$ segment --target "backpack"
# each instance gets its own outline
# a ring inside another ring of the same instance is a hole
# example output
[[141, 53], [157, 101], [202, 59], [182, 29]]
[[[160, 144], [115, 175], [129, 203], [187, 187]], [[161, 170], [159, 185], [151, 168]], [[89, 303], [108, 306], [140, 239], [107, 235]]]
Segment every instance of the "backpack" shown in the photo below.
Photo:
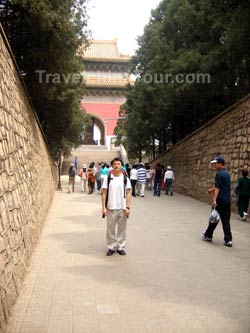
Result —
[[[107, 208], [108, 199], [109, 191], [109, 185], [112, 178], [111, 179], [112, 172], [109, 172], [107, 180], [107, 192], [106, 196], [105, 207]], [[126, 190], [127, 180], [127, 176], [124, 172], [123, 175], [124, 178], [123, 180], [124, 186], [124, 198], [126, 198]]]

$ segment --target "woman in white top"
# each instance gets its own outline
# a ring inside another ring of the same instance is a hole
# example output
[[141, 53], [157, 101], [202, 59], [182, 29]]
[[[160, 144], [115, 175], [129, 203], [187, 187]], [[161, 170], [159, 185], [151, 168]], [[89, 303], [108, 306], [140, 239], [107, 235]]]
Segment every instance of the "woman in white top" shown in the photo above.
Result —
[[132, 168], [130, 172], [130, 178], [132, 189], [132, 196], [136, 197], [136, 195], [135, 190], [138, 176], [137, 171], [137, 166], [135, 163], [132, 167]]

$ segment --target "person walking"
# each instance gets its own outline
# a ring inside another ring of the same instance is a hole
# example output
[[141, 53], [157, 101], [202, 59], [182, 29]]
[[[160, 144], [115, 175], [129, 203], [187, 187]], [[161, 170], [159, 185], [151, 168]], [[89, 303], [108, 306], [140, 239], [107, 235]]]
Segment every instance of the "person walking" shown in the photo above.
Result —
[[173, 195], [173, 188], [174, 174], [171, 168], [171, 166], [168, 166], [166, 171], [164, 175], [165, 193], [165, 195], [168, 195], [169, 191], [171, 196]]
[[70, 187], [72, 188], [72, 192], [74, 192], [75, 180], [75, 175], [76, 171], [74, 167], [74, 166], [73, 162], [70, 166], [69, 170], [68, 171], [69, 180], [68, 181], [68, 193], [70, 193]]
[[88, 194], [92, 194], [93, 193], [96, 179], [95, 178], [95, 173], [96, 171], [94, 167], [94, 163], [92, 161], [89, 165], [88, 169], [87, 170], [88, 187], [89, 192], [88, 193]]
[[130, 179], [130, 175], [131, 169], [129, 165], [129, 163], [127, 163], [125, 164], [127, 175]]
[[160, 197], [161, 191], [162, 174], [162, 170], [160, 162], [159, 164], [158, 162], [154, 170], [153, 180], [154, 182], [154, 194], [152, 195]]
[[242, 172], [242, 176], [243, 177], [239, 178], [236, 189], [238, 196], [238, 202], [237, 200], [238, 208], [238, 212], [242, 221], [246, 221], [247, 219], [249, 203], [250, 195], [250, 178], [248, 178], [248, 171], [247, 169], [243, 169]]
[[[218, 156], [214, 159], [210, 163], [214, 165], [217, 172], [215, 178], [215, 183], [213, 188], [208, 189], [208, 194], [213, 194], [212, 205], [219, 213], [222, 224], [224, 235], [224, 245], [228, 247], [232, 247], [233, 245], [232, 240], [232, 236], [230, 224], [231, 208], [230, 201], [231, 203], [231, 191], [230, 187], [231, 183], [231, 178], [229, 172], [225, 168], [225, 161], [222, 156]], [[202, 241], [212, 241], [214, 231], [218, 224], [219, 223], [213, 223], [209, 222], [209, 224], [205, 232], [201, 236]]]
[[153, 174], [153, 170], [151, 169], [149, 164], [147, 164], [146, 167], [146, 189], [150, 191], [152, 191], [153, 186], [152, 185]]
[[125, 249], [126, 241], [126, 235], [127, 219], [130, 213], [131, 189], [131, 184], [129, 178], [122, 172], [123, 161], [118, 157], [111, 160], [111, 165], [113, 169], [108, 176], [104, 178], [102, 189], [102, 213], [103, 217], [107, 216], [107, 221], [106, 242], [108, 249], [107, 256], [112, 256], [116, 252], [121, 255], [126, 255]]
[[132, 189], [132, 196], [135, 197], [136, 197], [136, 185], [138, 176], [137, 173], [137, 165], [135, 164], [134, 163], [130, 172], [130, 178]]
[[137, 191], [138, 191], [137, 195], [144, 197], [145, 188], [146, 182], [146, 171], [143, 164], [141, 162], [139, 165], [139, 169], [137, 169], [137, 177], [138, 175], [137, 182]]
[[100, 172], [102, 165], [101, 161], [99, 164], [98, 162], [98, 167], [96, 169], [95, 173], [96, 185], [98, 193], [101, 194], [101, 174]]
[[109, 169], [106, 163], [103, 163], [100, 169], [101, 184], [101, 188], [102, 188], [103, 182], [105, 177], [107, 177], [109, 173]]
[[81, 178], [81, 188], [82, 192], [86, 192], [87, 190], [86, 191], [87, 181], [87, 165], [85, 164], [83, 164], [81, 169], [79, 173], [79, 177]]

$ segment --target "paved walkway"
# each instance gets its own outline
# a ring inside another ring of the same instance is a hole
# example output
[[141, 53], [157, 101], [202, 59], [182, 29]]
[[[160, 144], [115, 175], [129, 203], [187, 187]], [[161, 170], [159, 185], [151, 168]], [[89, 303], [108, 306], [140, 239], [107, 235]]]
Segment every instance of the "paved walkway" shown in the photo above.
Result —
[[39, 243], [34, 254], [21, 294], [14, 308], [8, 327], [7, 333], [114, 333], [144, 333], [203, 332], [215, 333], [220, 332], [250, 333], [250, 224], [239, 221], [236, 215], [232, 215], [232, 228], [234, 239], [234, 248], [224, 247], [221, 226], [217, 228], [213, 244], [200, 241], [200, 234], [206, 225], [210, 206], [180, 195], [154, 197], [147, 191], [145, 198], [133, 198], [132, 203], [131, 216], [128, 222], [127, 256], [115, 255], [111, 257], [105, 256], [105, 221], [101, 217], [101, 203], [99, 194], [88, 195], [80, 192], [78, 183], [75, 193], [66, 194], [66, 178], [63, 178], [63, 192], [57, 192], [53, 202]]

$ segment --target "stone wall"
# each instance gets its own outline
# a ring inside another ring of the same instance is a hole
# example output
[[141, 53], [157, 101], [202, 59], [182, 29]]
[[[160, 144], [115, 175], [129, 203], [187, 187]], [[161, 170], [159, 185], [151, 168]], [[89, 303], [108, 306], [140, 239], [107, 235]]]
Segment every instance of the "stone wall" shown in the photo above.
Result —
[[0, 25], [0, 331], [4, 330], [5, 324], [10, 314], [11, 308], [19, 292], [33, 251], [36, 245], [44, 222], [53, 197], [56, 183], [56, 169], [55, 164], [51, 157], [43, 134], [14, 59], [3, 31]]
[[[215, 171], [210, 162], [218, 154], [222, 154], [226, 162], [226, 167], [231, 174], [232, 184], [232, 194], [236, 184], [241, 168], [246, 166], [250, 172], [250, 94], [215, 118], [164, 153], [151, 162], [152, 167], [157, 162], [161, 163], [166, 167], [171, 164], [175, 175], [174, 190], [179, 193], [190, 196], [196, 199], [206, 202], [211, 202], [207, 194], [207, 189], [212, 186], [214, 181]], [[232, 210], [236, 210], [235, 200], [237, 199], [232, 195]]]

